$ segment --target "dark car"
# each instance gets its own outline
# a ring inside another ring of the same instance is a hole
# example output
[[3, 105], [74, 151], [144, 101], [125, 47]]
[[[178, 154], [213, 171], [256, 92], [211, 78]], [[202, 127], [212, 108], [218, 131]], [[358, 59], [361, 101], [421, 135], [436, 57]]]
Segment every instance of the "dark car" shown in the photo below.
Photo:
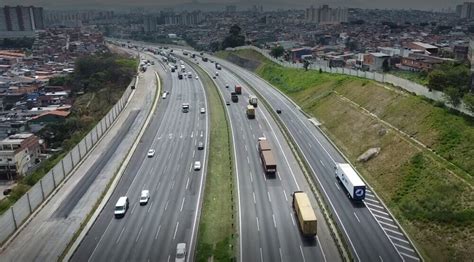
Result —
[[282, 110], [281, 112], [281, 109], [277, 109], [276, 112], [277, 114], [281, 114]]
[[228, 101], [226, 101], [226, 105], [230, 105], [230, 102]]
[[204, 148], [204, 143], [203, 142], [199, 142], [198, 145], [198, 150], [203, 150]]
[[133, 84], [131, 87], [132, 90], [136, 88], [135, 87]]

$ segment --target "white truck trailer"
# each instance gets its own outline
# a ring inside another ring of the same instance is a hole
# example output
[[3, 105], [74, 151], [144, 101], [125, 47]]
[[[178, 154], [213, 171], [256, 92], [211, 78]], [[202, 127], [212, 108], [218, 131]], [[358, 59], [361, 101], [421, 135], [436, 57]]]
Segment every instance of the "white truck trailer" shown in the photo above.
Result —
[[355, 171], [349, 164], [345, 163], [336, 163], [335, 172], [336, 178], [344, 187], [350, 199], [357, 201], [361, 201], [365, 198], [366, 186], [365, 184], [359, 176]]

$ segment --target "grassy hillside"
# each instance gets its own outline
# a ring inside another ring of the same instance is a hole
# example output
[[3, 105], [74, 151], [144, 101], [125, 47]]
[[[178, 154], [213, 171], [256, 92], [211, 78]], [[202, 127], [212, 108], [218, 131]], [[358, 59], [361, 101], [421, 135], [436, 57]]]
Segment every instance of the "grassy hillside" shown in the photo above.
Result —
[[[474, 119], [457, 115], [424, 99], [407, 94], [397, 89], [383, 86], [376, 82], [349, 76], [283, 68], [270, 62], [258, 53], [248, 50], [232, 52], [222, 52], [220, 56], [238, 64], [253, 70], [289, 96], [307, 112], [320, 120], [324, 130], [358, 169], [368, 182], [382, 198], [415, 242], [425, 258], [432, 261], [469, 260], [474, 256], [474, 251], [471, 247], [474, 242], [474, 192], [473, 188], [474, 152]], [[357, 157], [371, 147], [381, 147], [381, 152], [376, 158], [364, 163], [356, 162]]]

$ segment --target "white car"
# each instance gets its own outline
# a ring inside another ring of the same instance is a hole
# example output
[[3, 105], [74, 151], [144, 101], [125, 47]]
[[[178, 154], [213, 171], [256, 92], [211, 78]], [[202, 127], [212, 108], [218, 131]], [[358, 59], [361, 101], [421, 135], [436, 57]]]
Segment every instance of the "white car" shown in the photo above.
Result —
[[143, 190], [142, 189], [141, 194], [139, 201], [140, 205], [146, 205], [148, 202], [150, 197], [149, 190]]
[[266, 140], [266, 137], [260, 137], [259, 136], [258, 141], [262, 141]]
[[184, 262], [186, 258], [186, 243], [178, 243], [177, 245], [176, 256], [175, 261], [178, 262]]
[[216, 70], [215, 75], [215, 76], [219, 76], [219, 74]]
[[201, 108], [200, 111], [201, 114], [205, 114], [205, 108]]
[[198, 75], [197, 77], [196, 75], [195, 79], [199, 79]]
[[153, 157], [155, 154], [155, 150], [153, 149], [149, 149], [148, 153], [147, 154], [148, 157]]
[[201, 169], [201, 162], [199, 161], [195, 161], [194, 164], [194, 170], [197, 171]]

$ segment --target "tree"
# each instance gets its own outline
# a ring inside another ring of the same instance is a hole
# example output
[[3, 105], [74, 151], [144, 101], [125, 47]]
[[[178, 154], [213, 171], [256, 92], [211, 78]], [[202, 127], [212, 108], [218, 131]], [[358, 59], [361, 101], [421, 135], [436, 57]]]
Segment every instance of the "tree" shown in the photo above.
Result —
[[230, 29], [229, 31], [229, 35], [223, 40], [222, 44], [222, 48], [225, 49], [229, 47], [233, 47], [242, 46], [245, 44], [245, 38], [242, 34], [241, 36], [241, 29], [238, 25], [234, 24]]
[[215, 52], [219, 50], [220, 48], [220, 43], [216, 41], [212, 42], [211, 42], [209, 46], [209, 49], [213, 52]]
[[277, 58], [282, 56], [283, 55], [285, 50], [284, 49], [282, 46], [277, 46], [273, 48], [272, 48], [270, 53], [273, 57]]
[[458, 106], [461, 102], [462, 94], [459, 89], [458, 89], [454, 87], [449, 87], [444, 90], [444, 93], [448, 101], [454, 106]]
[[464, 103], [467, 108], [470, 112], [474, 113], [474, 94], [472, 93], [468, 93], [470, 94], [466, 94], [463, 98]]
[[308, 60], [304, 60], [303, 63], [304, 63], [303, 66], [306, 72], [307, 70], [308, 72], [308, 66], [309, 68], [310, 62]]
[[391, 70], [390, 69], [389, 60], [387, 59], [385, 59], [382, 64], [382, 66], [383, 72], [387, 72]]

